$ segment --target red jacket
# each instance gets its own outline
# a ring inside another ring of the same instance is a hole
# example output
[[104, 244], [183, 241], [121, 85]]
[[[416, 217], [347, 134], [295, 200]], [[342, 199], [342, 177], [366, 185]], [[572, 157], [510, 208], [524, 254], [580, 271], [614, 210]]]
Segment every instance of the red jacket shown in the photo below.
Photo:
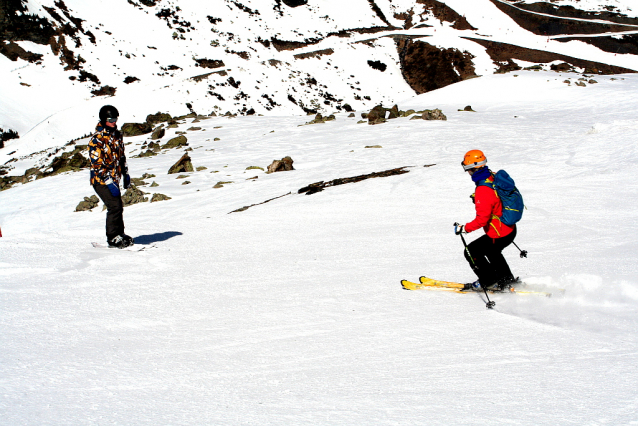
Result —
[[[500, 238], [506, 236], [512, 232], [515, 225], [511, 226], [503, 224], [500, 220], [502, 213], [502, 204], [494, 189], [483, 185], [476, 186], [475, 197], [475, 203], [476, 215], [475, 219], [465, 225], [464, 230], [469, 233], [483, 227], [486, 234], [491, 238]], [[489, 177], [488, 182], [494, 178]]]

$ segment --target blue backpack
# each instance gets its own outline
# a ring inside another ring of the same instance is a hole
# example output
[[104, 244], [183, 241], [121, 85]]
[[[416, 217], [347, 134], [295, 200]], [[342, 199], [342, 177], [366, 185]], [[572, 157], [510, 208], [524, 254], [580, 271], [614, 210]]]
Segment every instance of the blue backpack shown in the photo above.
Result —
[[516, 187], [514, 181], [505, 170], [499, 170], [494, 176], [494, 181], [491, 183], [485, 181], [480, 184], [486, 186], [493, 188], [502, 202], [503, 207], [502, 211], [501, 222], [506, 225], [511, 226], [521, 220], [524, 208], [525, 208], [522, 195]]

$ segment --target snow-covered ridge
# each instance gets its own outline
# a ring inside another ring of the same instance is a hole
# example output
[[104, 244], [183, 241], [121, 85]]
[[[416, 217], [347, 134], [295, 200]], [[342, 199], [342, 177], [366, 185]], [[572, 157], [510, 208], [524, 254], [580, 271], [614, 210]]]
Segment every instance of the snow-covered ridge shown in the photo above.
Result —
[[[22, 138], [46, 118], [81, 102], [88, 102], [86, 109], [94, 108], [91, 98], [115, 95], [109, 102], [131, 110], [126, 113], [141, 116], [156, 112], [145, 109], [143, 98], [153, 92], [157, 108], [189, 103], [200, 114], [227, 112], [246, 114], [304, 114], [311, 111], [335, 112], [347, 104], [356, 109], [366, 109], [378, 104], [390, 105], [422, 91], [457, 82], [469, 75], [488, 75], [500, 68], [485, 47], [469, 40], [473, 38], [487, 38], [492, 41], [589, 61], [612, 66], [606, 70], [638, 70], [635, 55], [607, 52], [586, 42], [572, 41], [566, 43], [524, 30], [496, 5], [502, 1], [477, 0], [473, 1], [354, 0], [346, 2], [276, 2], [224, 0], [203, 3], [196, 1], [120, 1], [103, 8], [82, 0], [31, 0], [25, 2], [26, 12], [48, 20], [52, 35], [47, 46], [23, 40], [18, 36], [3, 40], [5, 57], [0, 55], [0, 72], [5, 83], [0, 111], [0, 128], [16, 130]], [[589, 11], [604, 9], [601, 2], [570, 2], [576, 8]], [[610, 1], [618, 15], [633, 16], [629, 3]], [[21, 51], [43, 56], [33, 62], [20, 58]], [[535, 62], [534, 56], [511, 54], [510, 59]], [[454, 65], [461, 56], [471, 58], [463, 70]], [[437, 64], [429, 75], [421, 72], [432, 59]], [[168, 112], [174, 115], [188, 113], [185, 108]], [[56, 100], [44, 103], [39, 101], [42, 96]], [[626, 31], [617, 37], [633, 37]]]

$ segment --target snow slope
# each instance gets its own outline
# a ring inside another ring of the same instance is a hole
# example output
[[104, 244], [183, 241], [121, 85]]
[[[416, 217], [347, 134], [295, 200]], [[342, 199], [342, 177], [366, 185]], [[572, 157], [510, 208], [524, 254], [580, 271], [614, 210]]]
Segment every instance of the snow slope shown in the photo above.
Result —
[[[310, 118], [295, 116], [213, 118], [170, 131], [186, 131], [194, 166], [207, 167], [180, 180], [166, 171], [184, 152], [173, 149], [152, 158], [134, 158], [146, 137], [128, 138], [129, 165], [134, 178], [151, 172], [159, 186], [142, 190], [167, 194], [172, 200], [128, 206], [124, 214], [127, 232], [151, 248], [136, 252], [92, 248], [90, 241], [103, 241], [104, 211], [74, 212], [76, 204], [92, 192], [86, 171], [32, 181], [0, 193], [0, 389], [0, 425], [149, 424], [214, 425], [448, 425], [505, 424], [528, 425], [637, 424], [638, 244], [631, 233], [638, 228], [635, 174], [638, 78], [634, 75], [596, 77], [598, 84], [575, 85], [581, 75], [526, 71], [473, 79], [398, 103], [401, 109], [442, 108], [449, 120], [433, 122], [400, 118], [372, 127], [339, 113], [333, 122], [303, 126]], [[463, 154], [474, 147], [485, 151], [491, 169], [506, 168], [523, 192], [527, 207], [516, 242], [530, 254], [522, 260], [514, 247], [504, 252], [514, 272], [530, 283], [566, 290], [563, 296], [550, 298], [495, 295], [496, 310], [488, 311], [480, 295], [401, 290], [400, 280], [423, 276], [465, 282], [473, 278], [451, 224], [473, 219], [472, 183], [459, 165]], [[386, 170], [410, 165], [406, 174], [332, 187], [308, 197], [295, 192], [310, 183]], [[255, 168], [287, 155], [294, 159], [295, 171], [267, 174]], [[228, 212], [280, 196], [284, 197], [235, 213]], [[476, 112], [457, 111], [470, 104]], [[234, 182], [213, 189], [218, 181]]]

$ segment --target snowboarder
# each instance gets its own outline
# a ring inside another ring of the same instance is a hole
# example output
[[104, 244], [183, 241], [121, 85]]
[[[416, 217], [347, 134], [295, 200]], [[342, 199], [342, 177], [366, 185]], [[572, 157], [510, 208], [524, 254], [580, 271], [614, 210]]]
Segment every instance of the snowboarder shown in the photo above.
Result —
[[495, 285], [502, 288], [516, 281], [501, 251], [513, 242], [517, 232], [516, 225], [509, 226], [501, 221], [503, 206], [501, 201], [493, 187], [494, 175], [486, 165], [487, 161], [483, 152], [479, 150], [470, 150], [465, 154], [462, 164], [464, 170], [468, 172], [476, 186], [475, 192], [471, 197], [475, 204], [476, 216], [472, 221], [456, 228], [456, 234], [469, 233], [482, 228], [486, 231], [484, 235], [470, 243], [464, 253], [466, 259], [479, 279], [474, 282], [466, 285], [466, 290], [471, 289], [479, 291], [483, 288], [491, 288]]
[[123, 206], [120, 189], [120, 181], [123, 180], [123, 186], [126, 190], [130, 185], [130, 178], [128, 171], [122, 134], [117, 127], [118, 111], [114, 106], [106, 105], [99, 110], [99, 122], [89, 144], [89, 157], [91, 162], [90, 183], [107, 208], [106, 223], [106, 232], [107, 242], [110, 247], [123, 248], [134, 245], [134, 239], [124, 233]]

